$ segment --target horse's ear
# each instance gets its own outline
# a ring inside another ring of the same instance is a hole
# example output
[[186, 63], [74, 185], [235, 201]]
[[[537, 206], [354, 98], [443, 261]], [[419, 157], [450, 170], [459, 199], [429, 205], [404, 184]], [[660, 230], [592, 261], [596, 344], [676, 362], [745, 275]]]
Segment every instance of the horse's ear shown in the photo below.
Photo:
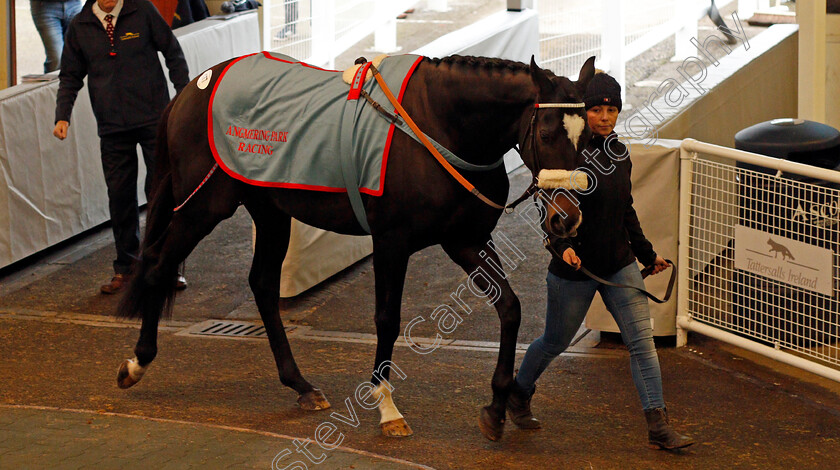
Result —
[[591, 56], [583, 65], [580, 70], [576, 84], [579, 91], [583, 94], [585, 94], [587, 86], [590, 81], [594, 76], [595, 72], [595, 56]]
[[530, 65], [530, 72], [532, 79], [539, 89], [541, 94], [548, 94], [552, 92], [554, 88], [554, 86], [544, 70], [537, 65], [535, 61], [534, 55], [532, 55]]

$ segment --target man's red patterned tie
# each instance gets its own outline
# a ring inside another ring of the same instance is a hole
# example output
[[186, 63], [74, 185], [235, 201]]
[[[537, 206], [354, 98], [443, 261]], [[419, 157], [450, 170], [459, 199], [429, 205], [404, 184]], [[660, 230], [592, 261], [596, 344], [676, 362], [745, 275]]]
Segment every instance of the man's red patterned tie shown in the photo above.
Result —
[[115, 57], [116, 53], [114, 46], [114, 31], [113, 20], [114, 16], [110, 14], [105, 15], [105, 20], [107, 24], [106, 28], [106, 32], [110, 41], [111, 49], [110, 55]]

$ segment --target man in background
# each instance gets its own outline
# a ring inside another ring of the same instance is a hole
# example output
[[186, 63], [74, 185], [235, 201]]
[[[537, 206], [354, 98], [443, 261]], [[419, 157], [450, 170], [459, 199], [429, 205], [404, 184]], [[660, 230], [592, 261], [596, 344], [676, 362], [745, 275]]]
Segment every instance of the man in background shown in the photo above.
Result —
[[[74, 103], [87, 75], [90, 99], [97, 123], [103, 169], [109, 198], [109, 208], [117, 255], [113, 263], [114, 275], [110, 282], [101, 286], [101, 293], [113, 294], [121, 290], [130, 278], [132, 266], [139, 253], [139, 213], [137, 195], [138, 162], [136, 145], [140, 145], [147, 170], [144, 189], [148, 200], [154, 164], [154, 151], [157, 123], [170, 98], [165, 76], [158, 56], [159, 50], [164, 56], [170, 79], [179, 93], [189, 81], [188, 68], [178, 41], [155, 7], [147, 0], [89, 0], [68, 27], [62, 55], [59, 88], [57, 97], [54, 135], [63, 141], [67, 136]], [[177, 288], [186, 288], [186, 281], [179, 274]]]

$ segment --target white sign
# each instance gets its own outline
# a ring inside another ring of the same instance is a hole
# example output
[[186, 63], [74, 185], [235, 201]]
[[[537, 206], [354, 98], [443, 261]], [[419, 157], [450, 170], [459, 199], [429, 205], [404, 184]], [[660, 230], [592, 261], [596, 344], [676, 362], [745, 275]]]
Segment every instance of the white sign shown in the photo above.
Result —
[[787, 284], [833, 297], [833, 283], [832, 270], [833, 254], [831, 250], [743, 226], [735, 225], [735, 268], [766, 277]]

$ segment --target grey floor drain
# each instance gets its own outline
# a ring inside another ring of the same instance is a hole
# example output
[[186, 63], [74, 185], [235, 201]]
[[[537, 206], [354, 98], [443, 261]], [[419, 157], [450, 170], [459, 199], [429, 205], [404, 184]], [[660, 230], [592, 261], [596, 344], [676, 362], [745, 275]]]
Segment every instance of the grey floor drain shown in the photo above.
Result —
[[[265, 328], [262, 324], [242, 321], [216, 320], [209, 320], [193, 325], [177, 334], [182, 335], [215, 336], [227, 337], [248, 338], [267, 338]], [[285, 331], [289, 331], [295, 327], [287, 327]]]
[[226, 336], [247, 337], [258, 337], [267, 335], [263, 325], [226, 321], [218, 321], [193, 334], [206, 335]]

